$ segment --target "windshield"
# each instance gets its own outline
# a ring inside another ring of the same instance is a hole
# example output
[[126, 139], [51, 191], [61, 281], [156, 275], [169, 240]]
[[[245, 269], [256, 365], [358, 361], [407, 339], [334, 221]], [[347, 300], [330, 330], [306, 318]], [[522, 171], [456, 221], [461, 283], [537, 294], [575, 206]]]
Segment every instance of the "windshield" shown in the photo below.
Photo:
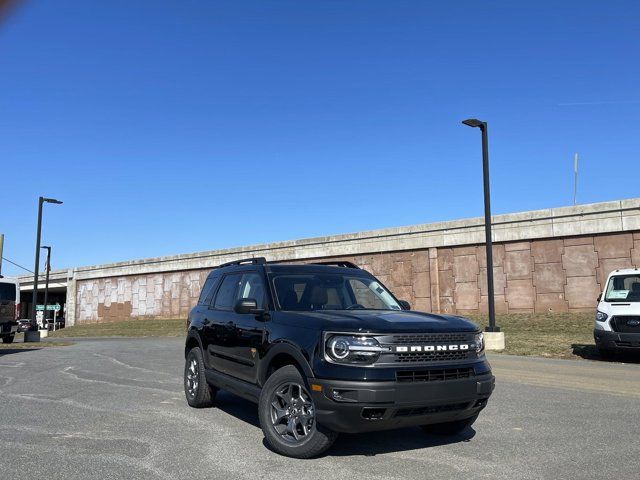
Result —
[[13, 283], [8, 283], [0, 282], [0, 301], [6, 302], [7, 301], [16, 302], [16, 285]]
[[373, 278], [344, 275], [311, 273], [298, 275], [276, 275], [273, 280], [279, 305], [282, 310], [305, 311], [328, 310], [349, 310], [362, 309], [385, 310], [401, 310], [400, 306], [388, 290]]
[[611, 276], [606, 290], [605, 301], [610, 302], [640, 302], [640, 273], [636, 274]]

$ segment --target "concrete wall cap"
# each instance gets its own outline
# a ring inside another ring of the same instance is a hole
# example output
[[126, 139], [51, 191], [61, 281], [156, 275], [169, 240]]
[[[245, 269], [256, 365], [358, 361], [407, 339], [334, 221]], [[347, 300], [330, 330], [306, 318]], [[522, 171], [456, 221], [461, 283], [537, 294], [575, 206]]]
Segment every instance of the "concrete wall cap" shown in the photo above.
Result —
[[[286, 241], [135, 260], [74, 268], [73, 278], [79, 280], [104, 276], [118, 276], [181, 270], [205, 269], [241, 257], [263, 256], [272, 261], [309, 259], [323, 257], [409, 250], [477, 244], [484, 243], [484, 221], [482, 217], [432, 223]], [[637, 229], [640, 224], [640, 198], [497, 215], [492, 217], [494, 241], [503, 242], [615, 232]], [[68, 269], [51, 271], [51, 281], [67, 282]], [[26, 285], [31, 285], [33, 279], [25, 275], [19, 280]]]

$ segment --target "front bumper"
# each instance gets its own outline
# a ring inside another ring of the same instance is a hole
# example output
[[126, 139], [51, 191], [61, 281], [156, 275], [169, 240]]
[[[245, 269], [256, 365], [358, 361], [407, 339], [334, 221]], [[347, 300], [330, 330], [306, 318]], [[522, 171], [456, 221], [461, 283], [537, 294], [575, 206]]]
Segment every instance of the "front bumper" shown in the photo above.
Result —
[[[319, 424], [337, 432], [354, 433], [446, 422], [468, 418], [476, 414], [485, 407], [488, 399], [494, 389], [495, 377], [490, 373], [462, 379], [426, 382], [368, 381], [340, 381], [313, 379], [312, 383], [321, 387], [321, 391], [312, 391], [316, 409], [316, 416]], [[344, 401], [334, 400], [334, 394], [337, 390]]]
[[634, 351], [640, 352], [640, 333], [624, 333], [612, 332], [595, 329], [594, 332], [594, 338], [597, 348], [605, 350]]

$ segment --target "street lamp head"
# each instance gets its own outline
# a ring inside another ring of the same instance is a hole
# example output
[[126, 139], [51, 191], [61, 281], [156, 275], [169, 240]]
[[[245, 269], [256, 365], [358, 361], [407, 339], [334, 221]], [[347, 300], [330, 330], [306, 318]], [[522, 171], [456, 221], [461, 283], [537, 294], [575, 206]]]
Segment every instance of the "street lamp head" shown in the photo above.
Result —
[[58, 204], [62, 204], [63, 202], [56, 199], [50, 198], [43, 198], [43, 201], [47, 203]]
[[50, 246], [41, 246], [41, 249], [49, 249], [52, 247]]
[[468, 126], [473, 127], [482, 127], [485, 123], [485, 122], [475, 119], [468, 119], [463, 121], [462, 122], [462, 123]]

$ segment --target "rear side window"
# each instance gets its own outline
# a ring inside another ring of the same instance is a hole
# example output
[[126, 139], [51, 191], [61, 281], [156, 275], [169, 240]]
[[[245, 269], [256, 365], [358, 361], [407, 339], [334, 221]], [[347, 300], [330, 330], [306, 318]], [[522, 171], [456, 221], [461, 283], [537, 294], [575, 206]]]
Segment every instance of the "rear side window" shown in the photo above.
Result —
[[214, 308], [220, 310], [231, 310], [233, 305], [240, 282], [241, 274], [232, 274], [224, 277], [216, 295]]
[[16, 302], [16, 285], [12, 283], [0, 283], [0, 301], [5, 301], [3, 302], [9, 301]]
[[209, 305], [213, 296], [214, 288], [217, 283], [218, 277], [209, 277], [206, 281], [201, 291], [200, 297], [198, 303], [198, 304], [203, 305]]

